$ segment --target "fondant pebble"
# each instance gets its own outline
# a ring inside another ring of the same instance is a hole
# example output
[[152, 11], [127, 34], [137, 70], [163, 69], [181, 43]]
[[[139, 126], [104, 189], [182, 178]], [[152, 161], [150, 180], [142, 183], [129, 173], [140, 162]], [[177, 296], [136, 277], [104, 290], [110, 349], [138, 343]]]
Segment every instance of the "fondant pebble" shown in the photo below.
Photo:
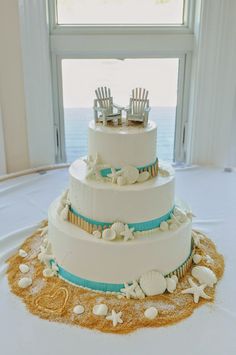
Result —
[[47, 268], [43, 270], [43, 276], [46, 277], [53, 277], [55, 275], [55, 271], [50, 268]]
[[176, 288], [176, 281], [172, 278], [166, 278], [167, 286], [167, 288], [168, 292], [173, 293], [173, 292]]
[[73, 313], [77, 314], [78, 315], [85, 313], [84, 312], [84, 307], [81, 305], [76, 305], [73, 309]]
[[29, 287], [32, 283], [32, 279], [29, 277], [25, 277], [21, 278], [18, 282], [18, 286], [21, 288], [25, 288]]
[[22, 249], [20, 249], [19, 252], [19, 256], [20, 256], [24, 258], [28, 255], [26, 251]]
[[148, 296], [152, 296], [164, 293], [167, 285], [166, 280], [163, 275], [160, 272], [153, 270], [142, 275], [139, 282], [140, 286], [144, 293]]
[[30, 269], [28, 265], [24, 264], [20, 264], [19, 266], [19, 270], [23, 273], [27, 273]]
[[210, 287], [213, 287], [216, 282], [217, 282], [217, 278], [215, 274], [212, 270], [207, 267], [203, 266], [194, 266], [191, 272], [192, 276], [196, 278], [201, 284], [205, 284]]
[[199, 254], [194, 254], [193, 258], [193, 262], [196, 264], [200, 263], [202, 259], [202, 256]]
[[167, 231], [168, 229], [168, 223], [166, 221], [162, 221], [164, 222], [161, 222], [160, 226], [160, 230], [163, 231]]
[[145, 317], [151, 320], [155, 319], [158, 314], [158, 310], [154, 307], [149, 307], [151, 308], [146, 309], [144, 313]]
[[105, 240], [110, 241], [115, 239], [116, 237], [116, 232], [110, 228], [105, 229], [102, 233], [102, 238]]
[[93, 314], [100, 316], [106, 316], [108, 312], [108, 308], [106, 304], [98, 304], [100, 305], [95, 305], [93, 308]]

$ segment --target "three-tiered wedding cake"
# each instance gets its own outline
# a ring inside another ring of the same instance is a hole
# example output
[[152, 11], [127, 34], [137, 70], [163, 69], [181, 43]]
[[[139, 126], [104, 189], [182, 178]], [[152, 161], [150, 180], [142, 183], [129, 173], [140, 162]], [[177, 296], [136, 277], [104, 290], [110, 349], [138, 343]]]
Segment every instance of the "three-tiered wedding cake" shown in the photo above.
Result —
[[48, 219], [49, 225], [48, 234], [55, 262], [57, 263], [59, 276], [68, 281], [79, 286], [102, 292], [119, 292], [132, 283], [137, 285], [137, 295], [153, 295], [163, 293], [166, 289], [173, 290], [173, 284], [166, 282], [171, 278], [175, 281], [185, 274], [192, 261], [193, 248], [192, 237], [191, 214], [175, 200], [175, 178], [173, 169], [169, 166], [158, 163], [156, 155], [156, 138], [157, 128], [155, 123], [150, 121], [145, 128], [139, 125], [115, 125], [105, 126], [99, 123], [90, 122], [89, 126], [88, 149], [88, 158], [75, 161], [69, 169], [70, 178], [69, 189], [50, 206]]

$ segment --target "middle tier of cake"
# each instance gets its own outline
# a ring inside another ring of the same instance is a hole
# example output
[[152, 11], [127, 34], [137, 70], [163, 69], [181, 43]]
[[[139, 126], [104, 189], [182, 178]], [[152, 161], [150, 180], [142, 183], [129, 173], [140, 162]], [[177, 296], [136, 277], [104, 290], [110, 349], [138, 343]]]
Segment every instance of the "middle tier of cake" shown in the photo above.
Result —
[[82, 160], [77, 160], [71, 166], [69, 170], [70, 175], [69, 196], [71, 205], [70, 210], [79, 219], [91, 225], [106, 226], [116, 221], [121, 221], [124, 223], [130, 224], [137, 230], [143, 231], [153, 229], [159, 227], [161, 221], [169, 219], [175, 203], [174, 174], [173, 170], [169, 167], [168, 176], [158, 176], [150, 179], [146, 182], [123, 186], [119, 186], [103, 179], [102, 181], [98, 181], [86, 178], [87, 168], [86, 163]]

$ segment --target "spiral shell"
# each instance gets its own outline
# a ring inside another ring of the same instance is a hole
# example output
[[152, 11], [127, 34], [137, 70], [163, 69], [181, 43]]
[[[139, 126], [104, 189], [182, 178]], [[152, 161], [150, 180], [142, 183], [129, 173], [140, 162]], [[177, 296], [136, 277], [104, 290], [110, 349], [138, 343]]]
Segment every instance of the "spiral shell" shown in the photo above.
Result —
[[167, 285], [166, 279], [164, 277], [160, 272], [153, 270], [142, 275], [139, 282], [140, 286], [145, 294], [148, 296], [152, 296], [164, 293], [166, 289]]
[[210, 287], [213, 287], [217, 280], [215, 273], [210, 269], [208, 267], [202, 266], [194, 266], [191, 273], [193, 277], [197, 279], [201, 284], [205, 284]]
[[105, 229], [102, 233], [102, 237], [104, 240], [111, 241], [115, 239], [116, 237], [116, 232], [110, 228]]

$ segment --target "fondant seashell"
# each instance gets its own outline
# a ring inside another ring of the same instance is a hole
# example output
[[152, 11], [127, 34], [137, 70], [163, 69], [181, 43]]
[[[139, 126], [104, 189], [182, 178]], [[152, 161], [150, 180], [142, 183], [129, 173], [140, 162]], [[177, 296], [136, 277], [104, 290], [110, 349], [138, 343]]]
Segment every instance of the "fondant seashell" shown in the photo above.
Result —
[[177, 285], [178, 282], [178, 277], [176, 275], [172, 275], [171, 278], [172, 279], [176, 282]]
[[108, 312], [108, 308], [106, 304], [98, 304], [100, 305], [95, 305], [93, 308], [93, 314], [100, 316], [106, 316]]
[[170, 277], [166, 278], [167, 288], [168, 292], [173, 293], [173, 292], [176, 288], [176, 281], [172, 278], [168, 278]]
[[93, 230], [93, 234], [92, 232], [93, 236], [94, 236], [98, 239], [100, 239], [102, 235], [100, 231], [99, 230], [95, 230], [94, 232]]
[[169, 226], [169, 230], [174, 231], [178, 229], [178, 225], [175, 223], [171, 223]]
[[126, 185], [127, 184], [127, 180], [126, 177], [122, 176], [119, 176], [117, 179], [117, 184], [120, 186]]
[[164, 293], [167, 285], [166, 280], [163, 275], [160, 272], [153, 270], [142, 275], [139, 281], [140, 286], [144, 293], [148, 296], [152, 296]]
[[158, 314], [158, 310], [154, 307], [149, 307], [151, 308], [146, 309], [144, 313], [144, 314], [146, 318], [151, 320], [155, 319]]
[[19, 266], [19, 270], [23, 273], [27, 273], [30, 269], [28, 265], [24, 264], [20, 264]]
[[102, 233], [102, 237], [104, 240], [111, 241], [115, 239], [116, 237], [116, 232], [110, 228], [105, 229]]
[[139, 174], [139, 170], [135, 167], [131, 166], [127, 166], [122, 169], [122, 177], [123, 175], [126, 179], [128, 184], [132, 184], [136, 182], [138, 180]]
[[32, 283], [32, 279], [29, 277], [25, 277], [21, 278], [18, 282], [18, 286], [21, 288], [25, 288], [29, 287]]
[[26, 251], [22, 249], [19, 249], [19, 256], [21, 256], [23, 258], [27, 257], [27, 255], [28, 255]]
[[193, 258], [193, 262], [196, 264], [200, 263], [202, 259], [202, 256], [199, 254], [194, 254]]
[[202, 266], [194, 266], [191, 273], [193, 277], [197, 279], [201, 284], [205, 284], [210, 287], [213, 287], [217, 280], [215, 273], [210, 269], [208, 267]]
[[55, 271], [50, 268], [45, 268], [43, 271], [43, 276], [45, 277], [49, 277], [47, 278], [52, 277], [55, 275]]
[[166, 221], [162, 221], [160, 225], [160, 230], [164, 232], [164, 231], [168, 231], [169, 227], [167, 222]]
[[125, 229], [125, 227], [124, 223], [120, 222], [116, 222], [112, 224], [111, 229], [115, 231], [118, 237]]
[[78, 315], [82, 314], [83, 312], [84, 314], [84, 307], [81, 305], [76, 305], [73, 309], [73, 313], [74, 313]]
[[139, 174], [137, 181], [139, 183], [140, 183], [144, 182], [148, 180], [150, 176], [150, 173], [148, 171], [144, 171], [140, 173]]

